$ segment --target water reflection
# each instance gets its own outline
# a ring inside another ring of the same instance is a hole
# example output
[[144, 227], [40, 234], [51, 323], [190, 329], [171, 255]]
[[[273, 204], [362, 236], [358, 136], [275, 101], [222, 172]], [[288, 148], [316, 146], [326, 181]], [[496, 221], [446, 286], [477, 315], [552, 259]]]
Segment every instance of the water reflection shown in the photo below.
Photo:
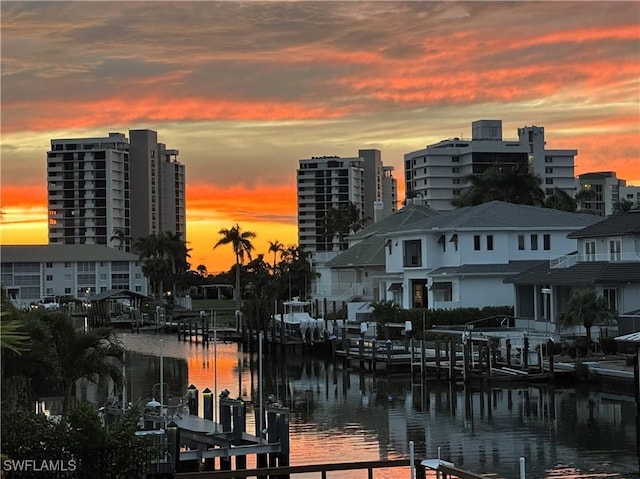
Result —
[[[633, 477], [638, 468], [635, 401], [632, 396], [598, 391], [582, 392], [573, 388], [554, 388], [543, 384], [514, 387], [499, 385], [480, 389], [380, 375], [375, 376], [342, 369], [340, 365], [299, 356], [277, 356], [269, 354], [264, 363], [264, 391], [291, 409], [291, 464], [298, 464], [404, 458], [408, 456], [408, 442], [414, 441], [417, 458], [435, 458], [440, 450], [443, 458], [477, 473], [495, 473], [502, 477], [518, 477], [518, 458], [526, 457], [527, 478], [568, 477]], [[211, 347], [207, 348], [166, 337], [163, 347], [165, 381], [170, 391], [184, 393], [191, 383], [201, 391], [207, 387], [213, 390], [213, 377], [217, 373], [218, 390], [228, 389], [232, 396], [257, 401], [258, 381], [257, 356], [239, 352], [236, 344], [217, 345], [217, 362]], [[159, 378], [159, 342], [150, 335], [122, 335], [131, 352], [130, 387], [134, 398], [148, 398]], [[408, 471], [388, 470], [376, 472], [376, 479], [408, 478]], [[333, 477], [353, 479], [366, 477], [366, 471], [356, 471]], [[247, 431], [254, 432], [253, 413], [247, 412]]]

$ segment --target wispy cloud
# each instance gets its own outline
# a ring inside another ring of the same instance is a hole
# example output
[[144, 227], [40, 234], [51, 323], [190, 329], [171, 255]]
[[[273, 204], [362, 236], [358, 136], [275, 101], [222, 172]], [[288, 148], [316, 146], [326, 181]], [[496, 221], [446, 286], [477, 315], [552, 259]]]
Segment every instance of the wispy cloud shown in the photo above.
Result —
[[[190, 222], [207, 221], [206, 217], [293, 226], [295, 222], [295, 170], [299, 159], [315, 155], [354, 156], [359, 148], [380, 148], [385, 163], [396, 166], [396, 175], [402, 184], [402, 155], [443, 138], [468, 134], [471, 121], [482, 118], [502, 118], [506, 137], [515, 137], [516, 128], [530, 123], [545, 126], [549, 147], [578, 149], [576, 173], [597, 169], [615, 169], [620, 177], [640, 183], [640, 5], [634, 2], [12, 2], [2, 4], [2, 160], [3, 205], [33, 197], [45, 204], [46, 196], [25, 195], [32, 188], [45, 189], [45, 159], [49, 138], [90, 136], [137, 128], [156, 128], [162, 141], [181, 152], [180, 159], [186, 163]], [[5, 192], [8, 184], [24, 194]]]

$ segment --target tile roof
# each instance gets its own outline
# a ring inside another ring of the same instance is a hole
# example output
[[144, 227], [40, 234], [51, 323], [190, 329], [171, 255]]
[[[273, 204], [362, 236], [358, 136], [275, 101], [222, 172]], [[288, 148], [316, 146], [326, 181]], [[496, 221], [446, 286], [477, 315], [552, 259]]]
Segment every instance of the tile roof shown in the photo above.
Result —
[[359, 266], [385, 266], [384, 238], [375, 236], [366, 239], [359, 243], [343, 251], [335, 257], [326, 263], [326, 266], [335, 268]]
[[371, 224], [349, 237], [350, 242], [360, 241], [327, 262], [327, 266], [337, 268], [359, 266], [384, 266], [385, 260], [384, 244], [386, 235], [404, 225], [409, 225], [440, 213], [425, 205], [410, 204], [375, 223]]
[[640, 234], [640, 210], [633, 210], [626, 212], [620, 212], [612, 215], [594, 224], [568, 235], [569, 238], [585, 238], [606, 236], [630, 234]]
[[640, 283], [640, 262], [580, 262], [569, 268], [550, 268], [549, 261], [543, 261], [526, 271], [506, 278], [504, 282], [524, 285], [539, 284], [568, 285], [584, 286], [597, 284], [634, 283]]
[[533, 229], [538, 228], [582, 228], [602, 220], [594, 214], [572, 213], [554, 209], [515, 204], [499, 201], [493, 201], [479, 205], [455, 209], [410, 225], [406, 225], [400, 229], [404, 231], [425, 230], [436, 228], [443, 229], [475, 229], [500, 228], [504, 229], [519, 228]]
[[66, 262], [89, 261], [139, 261], [138, 255], [101, 245], [54, 245], [4, 245], [0, 246], [0, 260], [2, 263], [15, 262]]
[[521, 261], [509, 261], [508, 263], [494, 264], [466, 264], [458, 266], [437, 268], [429, 273], [429, 276], [448, 275], [479, 274], [481, 275], [494, 274], [500, 275], [507, 274], [513, 274], [525, 271], [539, 264], [540, 260], [523, 260]]
[[349, 236], [349, 240], [358, 240], [375, 235], [393, 231], [399, 227], [412, 224], [424, 219], [439, 215], [440, 213], [426, 205], [414, 204], [409, 204], [391, 214], [379, 221], [369, 225], [355, 233]]

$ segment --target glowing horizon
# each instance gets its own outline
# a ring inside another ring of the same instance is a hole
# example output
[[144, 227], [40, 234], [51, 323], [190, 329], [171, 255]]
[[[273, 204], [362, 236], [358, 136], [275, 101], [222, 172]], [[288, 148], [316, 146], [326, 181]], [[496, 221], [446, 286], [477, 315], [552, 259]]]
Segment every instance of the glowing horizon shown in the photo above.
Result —
[[4, 2], [2, 9], [2, 217], [1, 244], [47, 243], [46, 158], [50, 139], [99, 136], [139, 128], [156, 129], [159, 141], [180, 150], [179, 160], [186, 165], [187, 236], [193, 269], [202, 263], [211, 271], [226, 271], [233, 265], [233, 254], [224, 248], [213, 249], [219, 230], [239, 223], [242, 229], [256, 232], [255, 251], [269, 261], [268, 241], [297, 244], [295, 173], [299, 159], [325, 155], [354, 156], [359, 149], [379, 148], [385, 165], [394, 166], [401, 192], [403, 187], [403, 155], [445, 138], [470, 135], [471, 121], [487, 118], [503, 120], [503, 137], [515, 138], [518, 126], [544, 125], [548, 149], [577, 149], [575, 173], [614, 171], [630, 185], [640, 185], [640, 4], [632, 2], [273, 2], [172, 2], [112, 4], [108, 2]]

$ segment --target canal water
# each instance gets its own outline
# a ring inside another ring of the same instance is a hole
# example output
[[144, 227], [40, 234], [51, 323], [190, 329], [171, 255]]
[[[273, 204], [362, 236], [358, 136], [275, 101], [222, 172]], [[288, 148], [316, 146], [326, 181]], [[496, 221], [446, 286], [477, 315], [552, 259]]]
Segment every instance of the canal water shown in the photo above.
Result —
[[[638, 478], [639, 463], [635, 398], [629, 394], [536, 384], [513, 386], [498, 384], [480, 390], [404, 377], [364, 374], [309, 356], [267, 356], [263, 362], [263, 382], [265, 395], [273, 395], [282, 405], [290, 408], [291, 465], [409, 458], [409, 441], [413, 441], [417, 460], [440, 457], [475, 473], [494, 473], [503, 478], [519, 478], [519, 457], [526, 458], [526, 478]], [[159, 396], [161, 362], [165, 394], [184, 397], [189, 385], [194, 385], [201, 393], [206, 387], [218, 394], [226, 388], [232, 397], [257, 402], [259, 372], [257, 355], [241, 352], [233, 342], [206, 346], [180, 341], [173, 335], [123, 333], [119, 336], [127, 350], [127, 385], [130, 401], [143, 401]], [[409, 479], [409, 468], [375, 470], [375, 479]], [[367, 471], [327, 473], [332, 479], [366, 479]], [[253, 412], [248, 408], [247, 432], [255, 433]], [[318, 478], [319, 474], [297, 475], [291, 479]], [[248, 467], [255, 467], [255, 459], [249, 457]]]

